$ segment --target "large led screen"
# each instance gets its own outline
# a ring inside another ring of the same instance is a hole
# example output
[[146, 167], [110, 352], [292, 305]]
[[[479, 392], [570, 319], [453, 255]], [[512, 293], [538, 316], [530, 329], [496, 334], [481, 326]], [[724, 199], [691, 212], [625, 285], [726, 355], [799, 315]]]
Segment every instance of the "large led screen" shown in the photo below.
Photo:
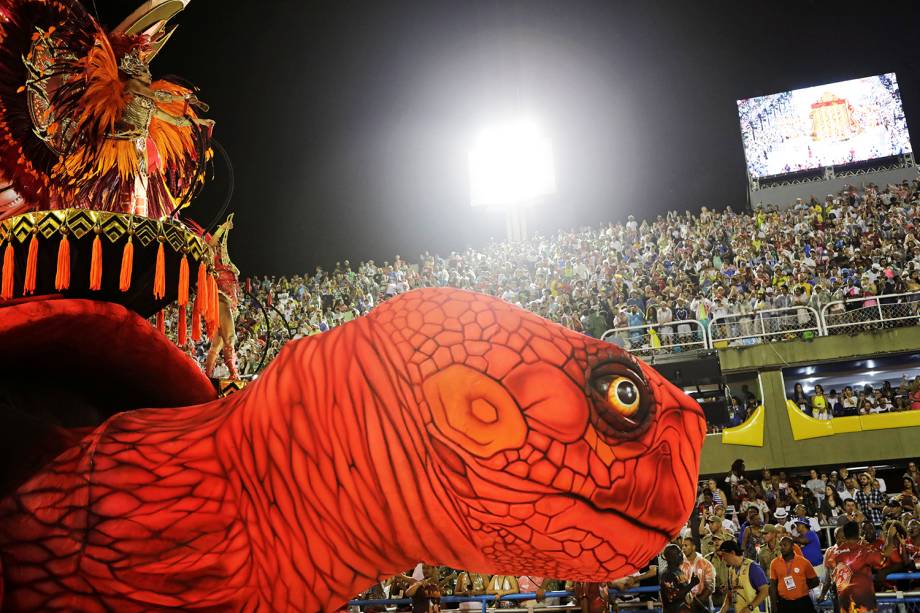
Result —
[[754, 178], [771, 176], [886, 157], [911, 152], [911, 146], [897, 81], [894, 73], [880, 75], [790, 91], [737, 101], [748, 172]]

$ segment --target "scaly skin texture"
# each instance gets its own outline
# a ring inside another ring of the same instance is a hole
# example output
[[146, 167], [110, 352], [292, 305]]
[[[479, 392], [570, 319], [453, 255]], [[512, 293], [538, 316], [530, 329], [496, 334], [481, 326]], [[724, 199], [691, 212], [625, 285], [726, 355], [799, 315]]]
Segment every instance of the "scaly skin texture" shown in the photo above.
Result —
[[[0, 508], [0, 543], [5, 585], [4, 610], [138, 610], [203, 607], [230, 610], [332, 610], [381, 577], [398, 573], [420, 560], [484, 572], [537, 575], [582, 580], [605, 580], [625, 576], [654, 556], [691, 513], [705, 418], [695, 402], [617, 347], [578, 334], [493, 298], [447, 288], [412, 291], [381, 305], [369, 315], [317, 337], [290, 343], [256, 382], [230, 398], [184, 409], [146, 409], [116, 415], [25, 485]], [[623, 383], [624, 397], [633, 404], [613, 401], [607, 390]]]

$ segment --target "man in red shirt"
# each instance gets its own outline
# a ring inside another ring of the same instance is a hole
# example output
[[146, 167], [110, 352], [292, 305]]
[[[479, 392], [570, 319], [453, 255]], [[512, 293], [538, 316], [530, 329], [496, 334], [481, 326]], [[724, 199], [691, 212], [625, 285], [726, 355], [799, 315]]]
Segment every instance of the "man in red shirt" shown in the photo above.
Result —
[[913, 572], [920, 568], [920, 520], [913, 519], [908, 522], [907, 528], [908, 532], [908, 540], [905, 546], [908, 558], [907, 572]]
[[[843, 527], [844, 541], [837, 546], [830, 556], [825, 556], [825, 565], [832, 577], [837, 594], [837, 608], [840, 613], [847, 613], [854, 610], [863, 611], [877, 611], [878, 607], [875, 595], [873, 580], [873, 571], [881, 568], [885, 560], [884, 556], [875, 546], [861, 542], [859, 525], [855, 522], [848, 522]], [[823, 600], [828, 588], [827, 584], [820, 599]]]
[[530, 613], [532, 613], [538, 602], [542, 602], [544, 599], [545, 591], [543, 587], [544, 577], [526, 575], [518, 577], [518, 585], [521, 593], [526, 593], [533, 592], [537, 595], [535, 600], [522, 601], [520, 606], [527, 608]]

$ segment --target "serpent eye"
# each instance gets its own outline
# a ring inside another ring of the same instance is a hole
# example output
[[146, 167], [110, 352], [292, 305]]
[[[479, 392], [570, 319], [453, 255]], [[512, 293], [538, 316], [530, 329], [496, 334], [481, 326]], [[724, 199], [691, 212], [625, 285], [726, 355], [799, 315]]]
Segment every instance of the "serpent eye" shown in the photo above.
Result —
[[622, 415], [627, 416], [633, 415], [639, 407], [639, 391], [636, 385], [631, 379], [622, 376], [613, 377], [608, 381], [603, 382], [601, 385], [607, 388], [606, 397], [609, 404]]
[[591, 413], [591, 422], [598, 431], [614, 439], [634, 438], [645, 432], [650, 424], [654, 405], [651, 394], [640, 371], [632, 365], [624, 361], [612, 360], [598, 364], [592, 368], [589, 378], [593, 409]]

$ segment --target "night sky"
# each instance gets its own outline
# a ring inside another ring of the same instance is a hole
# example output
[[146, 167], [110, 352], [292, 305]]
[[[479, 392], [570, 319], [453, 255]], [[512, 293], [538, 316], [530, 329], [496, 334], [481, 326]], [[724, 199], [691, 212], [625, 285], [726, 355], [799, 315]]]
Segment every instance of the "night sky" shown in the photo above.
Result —
[[[494, 120], [522, 113], [538, 118], [555, 147], [558, 194], [531, 215], [532, 225], [549, 230], [667, 211], [746, 204], [746, 183], [736, 99], [892, 71], [896, 71], [915, 148], [920, 132], [920, 8], [917, 3], [722, 2], [583, 2], [501, 1], [336, 2], [195, 0], [175, 19], [180, 28], [152, 66], [155, 75], [177, 74], [197, 84], [217, 123], [215, 135], [231, 156], [237, 185], [230, 208], [237, 213], [230, 251], [243, 273], [291, 274], [344, 260], [390, 260], [397, 253], [413, 261], [424, 249], [444, 254], [505, 236], [502, 213], [470, 209], [467, 176], [467, 152], [478, 129]], [[218, 160], [215, 179], [189, 211], [202, 224], [211, 219], [225, 196], [227, 174]], [[134, 2], [96, 0], [100, 18], [110, 28], [130, 12]]]

